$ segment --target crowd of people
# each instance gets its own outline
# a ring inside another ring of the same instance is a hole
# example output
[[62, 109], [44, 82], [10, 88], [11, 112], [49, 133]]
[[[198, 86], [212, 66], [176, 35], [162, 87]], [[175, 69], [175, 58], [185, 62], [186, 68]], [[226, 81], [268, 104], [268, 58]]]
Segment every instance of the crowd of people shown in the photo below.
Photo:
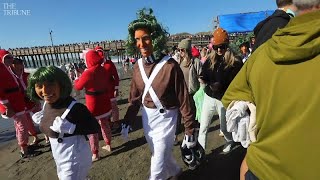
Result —
[[[45, 134], [46, 140], [51, 146], [52, 152], [56, 165], [59, 179], [86, 179], [92, 163], [100, 159], [98, 134], [101, 133], [105, 144], [102, 149], [112, 153], [111, 121], [115, 122], [121, 129], [122, 136], [127, 142], [136, 116], [141, 109], [144, 135], [150, 148], [151, 156], [149, 180], [168, 179], [177, 179], [182, 172], [172, 153], [173, 146], [179, 144], [183, 161], [191, 171], [198, 168], [204, 160], [208, 133], [214, 115], [218, 115], [220, 122], [220, 134], [226, 141], [222, 151], [228, 154], [238, 143], [248, 150], [240, 168], [240, 179], [252, 180], [261, 179], [319, 179], [320, 175], [317, 169], [319, 146], [317, 138], [318, 126], [317, 105], [320, 101], [318, 93], [319, 85], [313, 82], [318, 72], [320, 45], [320, 0], [277, 0], [278, 9], [269, 17], [258, 24], [254, 30], [255, 35], [250, 41], [239, 44], [240, 56], [236, 55], [229, 46], [229, 34], [225, 29], [218, 27], [213, 32], [210, 43], [204, 47], [196, 47], [188, 37], [180, 41], [178, 46], [173, 47], [171, 52], [164, 52], [168, 33], [158, 22], [151, 9], [142, 9], [137, 13], [138, 17], [129, 24], [127, 45], [136, 47], [140, 52], [141, 58], [124, 59], [124, 67], [132, 63], [132, 75], [127, 110], [123, 120], [119, 121], [119, 112], [116, 99], [118, 95], [119, 79], [116, 67], [101, 47], [83, 51], [84, 63], [73, 67], [72, 75], [67, 69], [51, 66], [38, 68], [32, 75], [24, 72], [23, 60], [13, 57], [7, 50], [0, 50], [0, 78], [8, 80], [0, 82], [0, 110], [2, 117], [13, 119], [21, 158], [29, 158], [40, 154], [36, 151], [30, 151], [28, 147], [37, 144], [39, 140], [32, 121], [39, 125], [41, 132]], [[86, 104], [78, 103], [71, 93], [72, 89], [85, 91]], [[184, 136], [182, 140], [178, 140], [178, 135], [184, 128]], [[32, 143], [28, 144], [29, 135], [34, 137]]]

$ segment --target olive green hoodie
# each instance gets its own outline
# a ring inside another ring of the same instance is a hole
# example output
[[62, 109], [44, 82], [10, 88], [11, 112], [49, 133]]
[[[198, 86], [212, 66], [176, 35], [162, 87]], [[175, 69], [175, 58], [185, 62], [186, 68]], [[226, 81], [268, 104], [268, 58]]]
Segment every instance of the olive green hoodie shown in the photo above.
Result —
[[249, 169], [260, 179], [284, 180], [289, 179], [302, 179], [313, 180], [320, 179], [320, 108], [320, 34], [320, 10], [293, 18], [285, 28], [279, 30], [273, 35], [271, 39], [261, 46], [253, 53], [229, 86], [222, 100], [225, 107], [229, 105], [232, 100], [243, 100], [252, 102], [256, 105], [257, 121], [257, 141], [249, 146], [247, 153], [246, 159]]

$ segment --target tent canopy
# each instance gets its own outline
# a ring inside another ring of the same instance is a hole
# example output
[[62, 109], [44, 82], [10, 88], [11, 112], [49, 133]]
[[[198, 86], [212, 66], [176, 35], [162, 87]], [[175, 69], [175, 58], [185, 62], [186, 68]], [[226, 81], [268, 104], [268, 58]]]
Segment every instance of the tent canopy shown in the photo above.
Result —
[[253, 31], [254, 28], [258, 23], [266, 18], [271, 15], [274, 11], [272, 10], [268, 10], [266, 11], [254, 12], [246, 13], [232, 14], [224, 15], [220, 15], [218, 16], [219, 26], [224, 29], [229, 33], [242, 32], [248, 32]]

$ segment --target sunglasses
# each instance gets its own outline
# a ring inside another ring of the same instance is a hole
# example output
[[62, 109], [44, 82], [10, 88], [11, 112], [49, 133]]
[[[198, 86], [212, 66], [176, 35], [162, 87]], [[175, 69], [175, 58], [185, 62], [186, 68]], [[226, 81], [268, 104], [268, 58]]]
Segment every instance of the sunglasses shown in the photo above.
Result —
[[222, 50], [224, 50], [228, 48], [228, 45], [226, 44], [221, 44], [219, 45], [214, 45], [213, 48], [214, 50], [218, 50], [220, 48]]
[[180, 52], [185, 52], [185, 49], [179, 49]]

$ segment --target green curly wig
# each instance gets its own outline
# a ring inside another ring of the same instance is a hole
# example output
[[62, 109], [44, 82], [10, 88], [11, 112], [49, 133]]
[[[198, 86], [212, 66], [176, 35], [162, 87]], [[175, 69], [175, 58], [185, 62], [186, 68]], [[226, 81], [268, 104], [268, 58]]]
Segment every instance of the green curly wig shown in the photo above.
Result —
[[134, 38], [135, 30], [136, 30], [140, 28], [144, 28], [148, 29], [151, 35], [153, 48], [154, 50], [153, 54], [156, 58], [161, 56], [161, 52], [167, 49], [166, 42], [167, 42], [169, 33], [163, 27], [160, 23], [158, 23], [156, 18], [153, 14], [153, 10], [151, 8], [149, 9], [143, 8], [143, 9], [137, 11], [137, 19], [131, 22], [128, 26], [128, 32], [129, 32], [126, 44], [126, 50], [128, 54], [129, 55], [133, 55], [137, 53], [135, 37]]

